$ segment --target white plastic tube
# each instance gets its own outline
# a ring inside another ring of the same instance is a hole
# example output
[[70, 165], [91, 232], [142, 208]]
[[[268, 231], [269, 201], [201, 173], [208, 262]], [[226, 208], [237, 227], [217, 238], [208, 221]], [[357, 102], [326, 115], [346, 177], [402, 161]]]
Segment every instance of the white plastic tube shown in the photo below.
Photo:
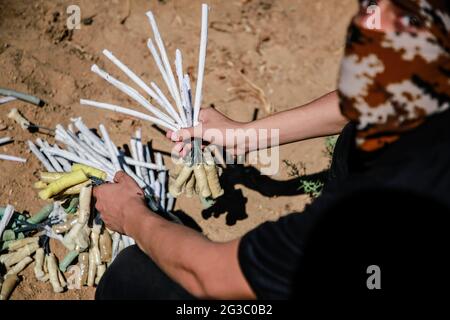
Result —
[[21, 162], [25, 163], [27, 160], [23, 158], [18, 157], [4, 154], [0, 154], [0, 160], [13, 161], [17, 162]]
[[133, 110], [114, 105], [105, 103], [98, 102], [90, 100], [81, 99], [80, 102], [81, 105], [87, 105], [98, 108], [112, 111], [129, 115], [139, 119], [147, 121], [161, 126], [165, 128], [174, 131], [178, 131], [177, 127], [157, 118], [152, 117], [143, 113]]
[[160, 52], [163, 64], [171, 87], [173, 91], [174, 97], [173, 97], [175, 101], [181, 117], [184, 123], [186, 123], [186, 119], [184, 115], [184, 112], [182, 108], [180, 95], [178, 90], [172, 69], [166, 52], [165, 47], [157, 26], [153, 13], [150, 11], [146, 13], [149, 19], [155, 38], [156, 43]]
[[[151, 164], [151, 152], [149, 147], [146, 143], [146, 145], [144, 145], [144, 153], [145, 161], [146, 163]], [[155, 174], [153, 170], [149, 170], [150, 184], [152, 187], [155, 182]]]
[[91, 72], [92, 71], [114, 86], [118, 89], [123, 92], [143, 106], [146, 109], [157, 117], [161, 120], [166, 122], [171, 125], [176, 126], [176, 125], [172, 119], [164, 113], [159, 110], [155, 107], [138, 92], [134, 89], [122, 82], [113, 77], [103, 70], [101, 70], [98, 66], [94, 64], [91, 68]]
[[[158, 174], [158, 179], [160, 183], [161, 188], [160, 193], [160, 204], [163, 209], [167, 208], [166, 207], [166, 180], [167, 172], [165, 171], [159, 171]], [[164, 166], [162, 154], [158, 152], [157, 154], [156, 152], [156, 164], [162, 167]]]
[[155, 92], [143, 81], [132, 71], [118, 59], [109, 51], [105, 49], [102, 53], [107, 57], [131, 79], [143, 90], [151, 97], [162, 107], [168, 112], [179, 125], [183, 125], [179, 116], [176, 112], [172, 113], [171, 111], [175, 111], [171, 105], [169, 106], [173, 109], [166, 109], [169, 107], [161, 99], [157, 93]]
[[190, 83], [190, 78], [188, 74], [187, 73], [184, 77], [183, 82], [183, 88], [184, 86], [183, 94], [185, 95], [186, 107], [185, 111], [187, 120], [187, 126], [190, 127], [193, 125], [193, 116], [192, 97], [192, 93]]
[[[65, 172], [70, 172], [71, 170], [71, 166], [69, 161], [64, 158], [56, 156], [55, 155], [56, 160], [60, 163], [63, 168]], [[49, 145], [49, 147], [53, 147], [57, 149], [60, 149], [58, 145], [56, 144], [52, 145], [54, 146]]]
[[40, 152], [33, 142], [29, 141], [27, 141], [29, 148], [32, 152], [41, 162], [44, 166], [47, 171], [50, 172], [56, 172], [56, 171], [44, 155], [44, 154]]
[[193, 117], [194, 121], [194, 125], [198, 125], [198, 119], [201, 105], [202, 101], [202, 91], [204, 75], [205, 64], [207, 47], [208, 29], [208, 13], [209, 9], [207, 4], [202, 4], [202, 19], [201, 28], [200, 47], [199, 51], [198, 72], [196, 88], [195, 96], [194, 109], [194, 113]]
[[14, 213], [14, 207], [11, 205], [7, 205], [7, 207], [6, 207], [3, 215], [1, 220], [0, 221], [0, 240], [6, 227], [9, 223]]
[[156, 93], [163, 102], [164, 104], [164, 106], [167, 112], [173, 116], [177, 121], [181, 127], [185, 126], [182, 120], [170, 102], [159, 87], [158, 87], [156, 83], [152, 82], [151, 81], [151, 86], [152, 86]]
[[99, 127], [101, 133], [109, 152], [111, 161], [112, 161], [114, 168], [116, 172], [122, 170], [122, 169], [119, 162], [116, 151], [107, 131], [103, 124], [100, 124]]
[[133, 166], [137, 166], [146, 168], [152, 170], [162, 171], [166, 171], [168, 169], [164, 166], [161, 166], [157, 164], [145, 162], [137, 161], [131, 158], [127, 157], [124, 158], [125, 162], [126, 163]]
[[57, 160], [50, 154], [45, 151], [42, 150], [42, 148], [47, 147], [49, 147], [48, 142], [46, 146], [45, 143], [39, 138], [36, 139], [36, 143], [41, 149], [41, 150], [50, 162], [53, 167], [56, 171], [57, 172], [64, 172], [63, 168], [61, 166]]
[[81, 117], [77, 118], [71, 120], [77, 128], [83, 135], [83, 136], [89, 140], [97, 147], [98, 153], [102, 154], [104, 156], [108, 156], [108, 153], [104, 144], [102, 140], [89, 129], [84, 123], [81, 118]]
[[4, 138], [0, 138], [0, 145], [7, 143], [13, 140], [12, 139], [11, 137], [2, 137]]

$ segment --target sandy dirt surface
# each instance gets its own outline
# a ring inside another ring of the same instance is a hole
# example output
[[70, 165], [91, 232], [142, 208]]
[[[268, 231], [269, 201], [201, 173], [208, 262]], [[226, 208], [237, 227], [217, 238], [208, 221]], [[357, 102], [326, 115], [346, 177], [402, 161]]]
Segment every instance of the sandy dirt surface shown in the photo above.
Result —
[[[201, 1], [185, 0], [147, 1], [141, 0], [119, 1], [82, 0], [72, 1], [50, 1], [0, 0], [0, 86], [14, 89], [35, 95], [47, 102], [43, 108], [19, 102], [13, 102], [0, 106], [0, 136], [13, 136], [16, 142], [0, 147], [0, 152], [28, 158], [27, 164], [0, 161], [0, 207], [10, 203], [20, 211], [35, 212], [44, 204], [31, 187], [41, 166], [26, 148], [26, 140], [44, 136], [23, 131], [6, 117], [10, 109], [16, 107], [30, 120], [48, 128], [60, 123], [67, 126], [71, 117], [81, 116], [91, 128], [103, 123], [107, 126], [114, 141], [120, 145], [127, 144], [132, 133], [137, 127], [142, 127], [144, 136], [156, 150], [170, 151], [171, 145], [160, 132], [145, 123], [121, 116], [80, 106], [79, 99], [85, 98], [138, 108], [133, 102], [90, 71], [90, 67], [94, 62], [128, 84], [128, 79], [100, 53], [106, 47], [146, 81], [162, 81], [146, 46], [147, 39], [152, 35], [145, 13], [148, 9], [154, 12], [169, 53], [173, 57], [176, 48], [181, 48], [185, 63], [195, 79], [199, 38]], [[350, 18], [356, 9], [356, 0], [210, 0], [210, 31], [204, 90], [204, 107], [213, 104], [228, 116], [239, 121], [250, 121], [257, 111], [257, 117], [265, 117], [270, 110], [262, 104], [251, 85], [240, 74], [262, 89], [276, 112], [303, 104], [335, 89], [340, 59], [342, 55], [346, 29]], [[281, 147], [280, 152], [280, 169], [278, 174], [269, 178], [259, 176], [257, 170], [251, 167], [231, 169], [224, 176], [227, 193], [215, 212], [203, 212], [198, 199], [179, 199], [175, 207], [191, 217], [209, 239], [223, 241], [236, 238], [264, 221], [277, 219], [287, 213], [301, 211], [309, 200], [307, 195], [282, 196], [284, 184], [271, 180], [284, 181], [290, 179], [287, 168], [281, 161], [287, 159], [294, 163], [304, 163], [308, 174], [319, 172], [326, 168], [328, 160], [324, 155], [324, 142], [322, 138]], [[48, 283], [35, 282], [31, 267], [22, 274], [23, 280], [13, 293], [12, 299], [92, 299], [95, 290], [90, 287], [54, 295]], [[80, 30], [68, 31], [66, 27], [66, 7], [71, 4], [79, 4], [84, 23]], [[62, 256], [65, 250], [53, 245], [56, 255]]]

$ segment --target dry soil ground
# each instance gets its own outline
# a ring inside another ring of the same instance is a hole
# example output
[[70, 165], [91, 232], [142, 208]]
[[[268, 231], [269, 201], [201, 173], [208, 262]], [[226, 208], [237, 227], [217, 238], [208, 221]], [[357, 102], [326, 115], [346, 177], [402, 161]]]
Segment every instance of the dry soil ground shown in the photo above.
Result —
[[[103, 111], [97, 111], [79, 105], [79, 98], [90, 98], [126, 106], [133, 106], [133, 102], [90, 72], [90, 66], [95, 62], [122, 80], [129, 81], [102, 56], [101, 51], [106, 47], [147, 81], [154, 79], [161, 81], [145, 42], [152, 33], [145, 14], [148, 9], [154, 12], [168, 50], [172, 55], [177, 47], [183, 51], [185, 63], [195, 77], [199, 37], [201, 1], [185, 0], [146, 1], [54, 0], [0, 0], [0, 86], [34, 94], [47, 102], [42, 108], [20, 102], [14, 102], [0, 106], [0, 136], [13, 136], [16, 142], [0, 148], [1, 152], [28, 158], [27, 164], [0, 161], [0, 205], [11, 204], [21, 211], [35, 212], [44, 204], [37, 197], [32, 185], [41, 166], [26, 148], [26, 141], [41, 136], [23, 131], [5, 116], [15, 106], [29, 119], [44, 126], [53, 127], [58, 123], [68, 124], [70, 117], [81, 116], [92, 128], [101, 123], [107, 125], [115, 142], [125, 145], [136, 128], [141, 127], [147, 140], [152, 140], [154, 149], [170, 151], [171, 145], [162, 134], [145, 123]], [[348, 22], [356, 8], [356, 0], [208, 0], [211, 7], [209, 41], [204, 92], [204, 106], [213, 104], [228, 116], [241, 121], [251, 121], [257, 108], [259, 117], [267, 116], [267, 112], [251, 85], [239, 74], [243, 72], [250, 81], [262, 89], [276, 111], [285, 110], [305, 103], [334, 90]], [[309, 199], [307, 195], [287, 196], [270, 196], [281, 187], [270, 188], [270, 181], [259, 182], [250, 171], [236, 170], [228, 174], [232, 179], [222, 208], [212, 215], [201, 211], [201, 207], [197, 199], [180, 199], [175, 207], [191, 216], [209, 239], [224, 241], [235, 238], [265, 221], [278, 219], [281, 215], [302, 210]], [[54, 295], [49, 285], [36, 282], [29, 267], [23, 274], [23, 280], [13, 294], [12, 299], [91, 299], [95, 291], [91, 287]], [[279, 158], [305, 164], [307, 173], [319, 172], [327, 166], [328, 161], [323, 152], [323, 138], [282, 147]], [[84, 23], [80, 30], [68, 31], [66, 27], [66, 7], [72, 4], [79, 5]], [[289, 180], [288, 168], [281, 163], [279, 174], [271, 178], [278, 180]], [[252, 181], [269, 189], [261, 193], [252, 186]], [[61, 255], [60, 248], [55, 248], [56, 252]]]

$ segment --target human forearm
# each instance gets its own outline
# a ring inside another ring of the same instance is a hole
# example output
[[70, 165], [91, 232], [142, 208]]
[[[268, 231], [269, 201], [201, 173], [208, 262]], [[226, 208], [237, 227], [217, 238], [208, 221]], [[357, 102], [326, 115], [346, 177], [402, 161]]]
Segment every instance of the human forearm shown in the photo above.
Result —
[[[173, 150], [185, 154], [188, 150], [184, 148], [185, 144], [194, 137], [200, 138], [211, 143], [225, 147], [227, 151], [235, 155], [242, 154], [246, 152], [269, 147], [279, 144], [285, 144], [306, 139], [331, 135], [340, 133], [347, 121], [340, 113], [337, 93], [333, 92], [305, 105], [272, 115], [262, 119], [246, 123], [238, 122], [228, 118], [213, 108], [206, 108], [201, 111], [200, 116], [201, 126], [183, 129], [176, 133], [168, 132], [167, 136], [177, 143]], [[271, 139], [271, 134], [276, 134], [275, 130], [279, 130], [279, 139]]]
[[237, 257], [238, 240], [226, 243], [214, 243], [195, 231], [186, 227], [169, 222], [152, 213], [144, 206], [138, 204], [130, 207], [129, 210], [133, 210], [133, 214], [130, 214], [126, 226], [126, 233], [135, 239], [139, 247], [149, 256], [153, 259], [162, 270], [196, 297], [209, 298], [250, 298], [254, 297], [240, 270]]
[[[277, 113], [268, 117], [245, 124], [243, 126], [245, 130], [252, 129], [258, 131], [261, 129], [279, 129], [279, 143], [280, 145], [312, 138], [326, 136], [340, 133], [343, 128], [348, 121], [341, 114], [339, 108], [338, 97], [336, 92], [332, 92], [314, 101], [302, 106], [289, 110]], [[246, 147], [247, 151], [256, 150], [258, 146], [253, 144]], [[265, 142], [263, 137], [259, 139], [259, 146]], [[268, 144], [273, 146], [273, 142]]]

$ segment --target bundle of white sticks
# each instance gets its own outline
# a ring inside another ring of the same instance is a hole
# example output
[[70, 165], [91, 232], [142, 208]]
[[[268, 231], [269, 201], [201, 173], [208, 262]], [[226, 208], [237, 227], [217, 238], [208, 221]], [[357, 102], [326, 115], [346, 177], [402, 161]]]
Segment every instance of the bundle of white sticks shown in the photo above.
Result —
[[135, 136], [130, 139], [131, 157], [125, 155], [124, 150], [119, 149], [111, 139], [108, 132], [103, 124], [98, 125], [102, 136], [98, 136], [85, 125], [81, 118], [74, 118], [67, 129], [58, 124], [55, 131], [55, 139], [65, 145], [65, 149], [60, 148], [57, 144], [52, 145], [45, 141], [38, 138], [35, 143], [28, 141], [29, 148], [40, 161], [48, 172], [70, 172], [72, 163], [80, 163], [104, 171], [107, 175], [107, 180], [112, 181], [116, 172], [122, 170], [132, 177], [136, 182], [149, 196], [153, 196], [159, 199], [161, 208], [167, 211], [172, 211], [174, 204], [174, 198], [166, 194], [168, 177], [162, 155], [158, 153], [153, 154], [148, 144], [143, 143], [140, 128], [136, 131]]
[[[154, 35], [154, 41], [149, 39], [147, 44], [169, 93], [175, 103], [173, 105], [155, 82], [150, 82], [150, 87], [123, 63], [108, 50], [103, 51], [104, 55], [123, 72], [141, 89], [148, 94], [159, 107], [155, 106], [135, 89], [115, 78], [95, 65], [92, 66], [91, 70], [137, 102], [153, 115], [147, 114], [112, 104], [82, 99], [81, 104], [125, 114], [151, 122], [164, 128], [174, 131], [184, 128], [198, 125], [199, 112], [202, 101], [202, 90], [204, 74], [208, 33], [208, 5], [202, 4], [202, 14], [197, 82], [194, 101], [192, 101], [190, 78], [188, 74], [183, 74], [183, 61], [181, 51], [176, 48], [175, 57], [175, 64], [176, 78], [175, 76], [162, 39], [152, 12], [146, 12]], [[181, 165], [182, 169], [169, 188], [170, 194], [176, 197], [185, 192], [188, 196], [192, 196], [192, 190], [197, 191], [203, 201], [208, 198], [211, 204], [224, 193], [219, 183], [218, 172], [214, 158], [209, 150], [201, 151], [201, 140], [194, 140], [191, 154], [186, 157]]]
[[151, 115], [112, 104], [83, 99], [79, 100], [81, 104], [125, 114], [153, 123], [167, 129], [175, 131], [198, 124], [198, 119], [202, 98], [202, 90], [206, 55], [208, 31], [208, 5], [202, 4], [202, 21], [197, 80], [194, 104], [192, 100], [190, 78], [188, 74], [183, 74], [183, 61], [181, 51], [176, 48], [175, 59], [176, 79], [152, 11], [146, 12], [155, 37], [154, 41], [150, 38], [147, 43], [149, 49], [161, 74], [170, 95], [175, 103], [176, 109], [160, 88], [154, 81], [150, 83], [151, 88], [131, 70], [109, 51], [105, 49], [102, 53], [132, 80], [138, 87], [144, 91], [159, 105], [159, 109], [132, 87], [120, 81], [95, 65], [92, 66], [91, 70], [134, 100], [153, 115]]

